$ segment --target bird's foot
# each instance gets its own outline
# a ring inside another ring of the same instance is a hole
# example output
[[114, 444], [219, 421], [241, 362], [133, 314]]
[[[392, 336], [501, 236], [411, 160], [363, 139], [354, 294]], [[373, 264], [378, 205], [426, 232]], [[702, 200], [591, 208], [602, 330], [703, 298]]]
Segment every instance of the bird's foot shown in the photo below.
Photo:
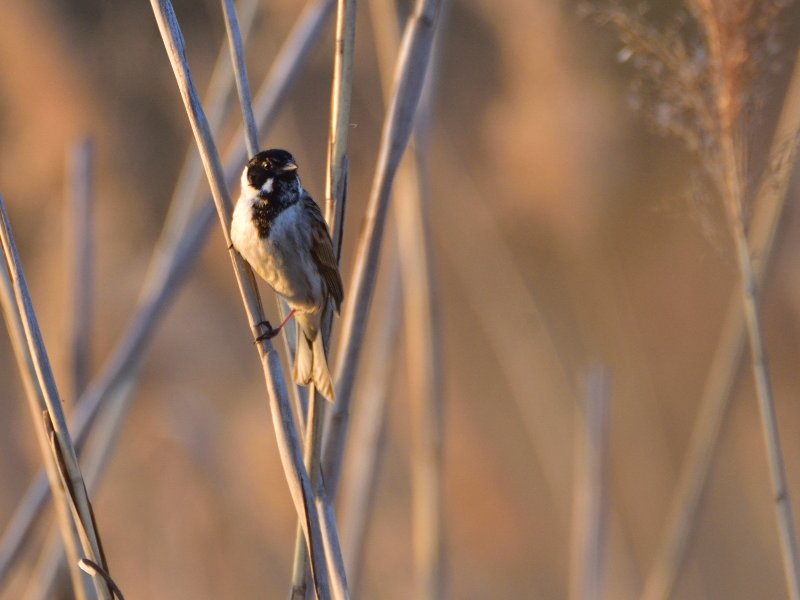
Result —
[[293, 308], [290, 312], [277, 328], [273, 328], [269, 322], [265, 320], [259, 323], [259, 327], [264, 326], [268, 329], [256, 338], [254, 343], [266, 340], [270, 340], [277, 336], [280, 331], [293, 315], [295, 311]]
[[276, 329], [272, 327], [268, 320], [264, 320], [258, 324], [258, 327], [266, 327], [266, 331], [265, 331], [255, 338], [254, 344], [266, 340], [270, 340], [277, 336], [280, 331], [280, 327]]

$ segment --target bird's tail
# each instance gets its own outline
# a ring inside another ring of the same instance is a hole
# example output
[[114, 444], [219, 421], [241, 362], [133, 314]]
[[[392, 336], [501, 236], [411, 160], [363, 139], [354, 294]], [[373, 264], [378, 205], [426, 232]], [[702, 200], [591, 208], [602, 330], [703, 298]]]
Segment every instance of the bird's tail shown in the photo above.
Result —
[[308, 385], [313, 381], [318, 392], [331, 402], [336, 402], [321, 333], [317, 333], [313, 342], [309, 340], [299, 327], [298, 340], [293, 376], [296, 383], [303, 385]]

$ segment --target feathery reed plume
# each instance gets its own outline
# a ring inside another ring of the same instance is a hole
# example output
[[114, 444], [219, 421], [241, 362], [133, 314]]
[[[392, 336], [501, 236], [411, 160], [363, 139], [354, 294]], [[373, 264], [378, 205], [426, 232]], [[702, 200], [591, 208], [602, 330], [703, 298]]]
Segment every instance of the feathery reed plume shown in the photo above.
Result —
[[772, 386], [758, 308], [758, 282], [753, 269], [751, 253], [747, 237], [744, 207], [744, 179], [740, 157], [743, 151], [741, 145], [740, 121], [744, 100], [743, 90], [748, 83], [749, 48], [744, 19], [752, 19], [772, 3], [741, 0], [727, 4], [712, 0], [696, 0], [699, 14], [705, 29], [716, 96], [719, 126], [719, 150], [723, 174], [719, 189], [725, 201], [731, 229], [735, 241], [740, 271], [745, 316], [750, 343], [752, 365], [761, 412], [781, 544], [785, 575], [790, 599], [800, 600], [800, 563], [794, 522], [785, 471]]
[[[86, 488], [77, 461], [77, 457], [43, 341], [12, 234], [4, 202], [0, 196], [0, 238], [16, 305], [16, 311], [22, 324], [29, 355], [34, 368], [45, 406], [43, 413], [49, 426], [47, 433], [49, 447], [53, 453], [54, 460], [67, 502], [74, 511], [73, 520], [78, 531], [83, 555], [98, 563], [105, 565]], [[94, 578], [95, 590], [101, 600], [111, 600], [111, 592], [103, 580]], [[61, 522], [64, 539], [69, 539], [71, 535], [67, 523]], [[41, 421], [36, 417], [33, 424], [37, 429], [41, 427]], [[42, 447], [44, 454], [43, 458], [47, 464], [49, 452]], [[51, 485], [58, 487], [58, 482], [51, 480]], [[9, 307], [5, 312], [9, 315], [13, 310]]]
[[[693, 117], [703, 135], [698, 149], [706, 173], [725, 209], [736, 252], [741, 279], [741, 294], [752, 359], [752, 364], [768, 457], [785, 573], [790, 599], [800, 600], [800, 563], [779, 435], [772, 386], [758, 309], [758, 284], [747, 234], [746, 174], [742, 159], [746, 152], [747, 139], [742, 123], [744, 115], [754, 110], [755, 83], [768, 68], [776, 34], [775, 18], [786, 5], [786, 1], [729, 0], [693, 0], [690, 6], [698, 34], [695, 43], [685, 43], [681, 34], [686, 28], [670, 30], [665, 37], [641, 24], [641, 15], [633, 15], [616, 4], [593, 12], [601, 21], [609, 14], [616, 15], [623, 41], [644, 40], [651, 42], [649, 47], [641, 44], [647, 61], [665, 65], [670, 79], [660, 80], [657, 71], [646, 76], [658, 92], [673, 95], [684, 114]], [[685, 80], [680, 76], [696, 64], [697, 77]], [[686, 139], [691, 139], [685, 127], [677, 126], [673, 131]], [[629, 57], [636, 53], [636, 48], [631, 48]]]
[[[207, 195], [197, 210], [189, 216], [191, 192], [199, 184], [189, 181], [192, 169], [185, 165], [178, 183], [161, 237], [154, 252], [135, 312], [102, 371], [94, 380], [78, 403], [71, 420], [76, 444], [81, 449], [100, 408], [113, 399], [126, 405], [132, 398], [119, 392], [142, 359], [148, 341], [202, 247], [216, 211], [211, 197]], [[302, 12], [265, 78], [257, 94], [254, 111], [262, 132], [270, 129], [280, 108], [335, 4], [333, 0], [310, 0]], [[41, 472], [36, 476], [14, 514], [0, 542], [0, 586], [4, 582], [35, 520], [50, 494], [45, 474]], [[237, 180], [246, 156], [239, 132], [226, 153], [226, 176], [229, 186]], [[204, 176], [201, 165], [197, 176]], [[116, 412], [123, 416], [126, 411]]]
[[[646, 579], [642, 598], [646, 600], [667, 600], [670, 596], [684, 559], [699, 506], [709, 475], [712, 461], [736, 375], [743, 357], [746, 335], [746, 329], [741, 294], [737, 290], [732, 294], [722, 329], [706, 380], [697, 416], [672, 500], [660, 544]], [[797, 137], [800, 130], [800, 59], [796, 59], [794, 68], [770, 149], [768, 171], [762, 178], [753, 208], [753, 217], [749, 235], [754, 261], [755, 274], [760, 284], [764, 279], [770, 260], [779, 223], [787, 197], [788, 186], [797, 151]]]

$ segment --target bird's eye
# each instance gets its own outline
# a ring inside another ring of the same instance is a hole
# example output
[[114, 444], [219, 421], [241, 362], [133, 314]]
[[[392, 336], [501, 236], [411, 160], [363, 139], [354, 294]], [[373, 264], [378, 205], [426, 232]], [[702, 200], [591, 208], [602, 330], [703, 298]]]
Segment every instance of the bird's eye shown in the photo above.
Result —
[[262, 165], [252, 165], [248, 170], [247, 176], [249, 184], [256, 189], [260, 189], [264, 184], [268, 176], [267, 171]]

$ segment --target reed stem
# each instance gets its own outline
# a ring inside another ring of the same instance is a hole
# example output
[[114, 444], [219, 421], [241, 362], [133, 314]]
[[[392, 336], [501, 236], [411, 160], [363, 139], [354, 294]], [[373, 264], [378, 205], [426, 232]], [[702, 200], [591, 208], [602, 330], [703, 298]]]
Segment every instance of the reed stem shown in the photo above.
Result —
[[[122, 403], [129, 403], [132, 397], [117, 393], [142, 359], [148, 342], [192, 264], [202, 248], [215, 212], [213, 200], [209, 195], [189, 218], [189, 202], [176, 198], [191, 198], [190, 190], [197, 188], [190, 180], [192, 170], [185, 164], [175, 192], [162, 235], [153, 254], [136, 310], [100, 374], [94, 380], [78, 403], [71, 419], [75, 442], [80, 450], [100, 409], [113, 398]], [[278, 111], [298, 73], [308, 56], [334, 6], [333, 0], [310, 0], [284, 43], [257, 94], [254, 112], [263, 132], [268, 131], [274, 123]], [[0, 542], [0, 586], [5, 581], [35, 520], [50, 495], [46, 475], [40, 470], [19, 504]], [[237, 180], [246, 157], [239, 133], [226, 154], [226, 177], [229, 185]], [[202, 166], [198, 156], [198, 176], [202, 176]]]
[[[186, 58], [184, 42], [170, 0], [150, 0], [176, 78], [204, 165], [240, 290], [254, 338], [258, 338], [264, 321], [263, 310], [252, 270], [233, 248], [230, 239], [230, 225], [233, 209], [220, 159], [193, 83]], [[279, 359], [269, 340], [263, 340], [256, 344], [264, 371], [276, 435], [285, 472], [298, 514], [304, 525], [304, 531], [309, 549], [312, 575], [319, 600], [327, 600], [332, 597], [320, 523], [312, 489], [303, 461]]]
[[[0, 196], [0, 237], [19, 315], [23, 326], [28, 349], [46, 407], [44, 413], [52, 428], [50, 447], [57, 451], [56, 462], [63, 461], [63, 473], [59, 465], [59, 474], [68, 486], [63, 494], [74, 501], [77, 520], [75, 524], [80, 538], [83, 554], [99, 564], [105, 565], [100, 548], [100, 544], [82, 475], [77, 461], [77, 457], [43, 341], [12, 234], [4, 203]], [[104, 581], [94, 578], [95, 590], [101, 600], [111, 600], [111, 593]], [[70, 537], [70, 533], [62, 522], [62, 532], [66, 540]], [[34, 425], [37, 429], [42, 427], [40, 419], [34, 419]], [[43, 459], [47, 461], [47, 451]]]
[[358, 246], [354, 271], [345, 302], [335, 376], [337, 402], [333, 408], [324, 440], [322, 464], [328, 495], [335, 496], [340, 474], [349, 420], [350, 404], [375, 282], [389, 198], [396, 173], [412, 132], [416, 111], [430, 58], [439, 10], [440, 0], [418, 0], [407, 23], [397, 60], [392, 98], [384, 121], [379, 154], [363, 228]]

